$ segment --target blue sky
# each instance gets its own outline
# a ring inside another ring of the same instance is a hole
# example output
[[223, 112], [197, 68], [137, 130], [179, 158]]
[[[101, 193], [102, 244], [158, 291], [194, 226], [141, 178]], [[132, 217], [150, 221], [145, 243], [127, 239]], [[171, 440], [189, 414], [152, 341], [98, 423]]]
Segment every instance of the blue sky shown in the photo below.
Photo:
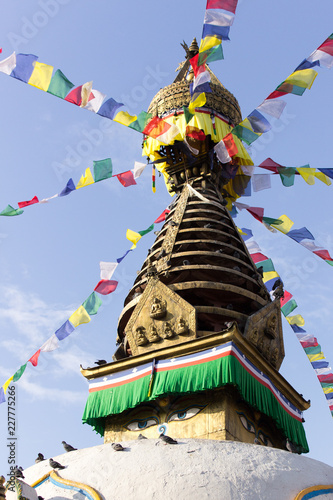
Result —
[[[171, 201], [161, 178], [157, 178], [157, 193], [151, 192], [151, 170], [147, 168], [135, 186], [124, 189], [115, 178], [82, 189], [69, 196], [27, 208], [21, 217], [0, 219], [0, 370], [1, 384], [19, 368], [89, 296], [99, 279], [99, 261], [113, 261], [130, 247], [125, 235], [127, 227], [137, 231], [148, 227]], [[0, 26], [3, 59], [15, 51], [39, 55], [39, 61], [61, 69], [76, 86], [93, 79], [95, 88], [119, 101], [127, 102], [131, 114], [146, 110], [156, 91], [173, 81], [178, 64], [185, 56], [179, 42], [200, 38], [205, 7], [205, 1], [148, 0], [120, 2], [101, 0], [95, 5], [82, 0], [14, 1], [2, 6]], [[1, 209], [37, 195], [41, 199], [60, 192], [71, 176], [76, 184], [82, 173], [96, 160], [111, 157], [115, 174], [133, 168], [134, 161], [141, 161], [141, 136], [137, 133], [0, 73], [2, 103], [1, 118]], [[80, 424], [87, 393], [87, 382], [80, 374], [79, 365], [90, 366], [100, 357], [110, 361], [115, 348], [117, 321], [126, 295], [154, 239], [151, 233], [140, 241], [137, 248], [119, 265], [114, 278], [120, 281], [117, 291], [104, 300], [102, 308], [88, 325], [82, 325], [53, 352], [41, 355], [37, 368], [29, 366], [16, 387], [18, 440], [16, 450], [19, 465], [29, 467], [39, 451], [48, 457], [63, 453], [61, 441], [65, 440], [80, 449], [102, 443], [90, 427]], [[230, 42], [224, 44], [225, 60], [210, 65], [220, 80], [238, 99], [244, 117], [248, 114], [293, 71], [295, 67], [332, 33], [333, 6], [330, 0], [318, 0], [315, 5], [308, 0], [281, 1], [277, 4], [260, 0], [240, 0]], [[313, 88], [301, 97], [288, 96], [286, 110], [271, 132], [254, 143], [250, 151], [256, 165], [269, 156], [284, 166], [331, 167], [331, 95], [333, 72], [321, 67]], [[245, 212], [235, 220], [240, 227], [251, 227], [264, 253], [269, 256], [299, 305], [296, 311], [304, 316], [306, 330], [317, 337], [327, 358], [333, 362], [331, 303], [333, 268], [282, 234], [272, 234]], [[271, 189], [240, 200], [253, 206], [263, 206], [268, 218], [286, 214], [295, 222], [295, 227], [307, 226], [319, 242], [333, 254], [332, 188], [317, 181], [315, 186], [308, 186], [298, 176], [293, 187], [285, 189], [274, 176]], [[284, 319], [285, 359], [280, 373], [313, 404], [304, 416], [311, 457], [332, 465], [332, 418], [315, 374], [293, 332]], [[0, 406], [1, 443], [0, 474], [8, 471], [6, 442], [7, 404]]]

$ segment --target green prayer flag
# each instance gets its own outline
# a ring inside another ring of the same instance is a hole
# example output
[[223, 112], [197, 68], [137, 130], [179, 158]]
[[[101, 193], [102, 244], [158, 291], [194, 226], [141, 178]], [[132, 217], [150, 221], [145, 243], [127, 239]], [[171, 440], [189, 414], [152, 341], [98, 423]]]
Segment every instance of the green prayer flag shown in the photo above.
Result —
[[194, 115], [194, 114], [190, 112], [188, 107], [184, 106], [183, 107], [184, 113], [186, 124], [188, 124]]
[[131, 128], [142, 133], [146, 126], [148, 122], [152, 118], [152, 114], [144, 111], [141, 111], [136, 120], [127, 127]]
[[273, 225], [271, 224], [278, 225], [283, 224], [283, 221], [279, 219], [275, 219], [267, 217], [264, 217], [262, 218], [263, 222], [264, 222], [269, 225]]
[[7, 205], [7, 206], [1, 213], [0, 211], [0, 216], [14, 216], [21, 215], [24, 211], [21, 209], [16, 209], [11, 206], [12, 205]]
[[320, 345], [313, 347], [311, 347], [303, 348], [307, 355], [321, 354], [321, 347]]
[[213, 47], [201, 53], [199, 53], [198, 62], [198, 66], [200, 66], [203, 64], [207, 64], [211, 62], [224, 59], [222, 44], [221, 44], [216, 47]]
[[109, 158], [106, 159], [98, 161], [93, 161], [94, 181], [96, 182], [112, 177], [112, 160]]
[[13, 377], [13, 382], [15, 382], [19, 380], [23, 374], [26, 368], [27, 364], [27, 363], [23, 365], [22, 365], [19, 370], [17, 370]]
[[247, 144], [249, 145], [257, 139], [258, 139], [259, 135], [253, 132], [247, 128], [239, 124], [240, 125], [238, 125], [232, 129], [232, 134], [237, 136], [238, 138], [242, 140]]
[[287, 168], [278, 168], [278, 170], [282, 183], [285, 187], [289, 187], [294, 185], [294, 180], [296, 172], [296, 168], [289, 167]]
[[298, 307], [298, 306], [295, 300], [294, 299], [290, 299], [281, 309], [281, 313], [282, 312], [284, 316], [288, 316], [292, 311]]
[[154, 223], [145, 230], [139, 231], [138, 230], [138, 235], [139, 233], [142, 237], [143, 236], [150, 232], [154, 229]]
[[95, 293], [97, 292], [93, 292], [85, 301], [82, 305], [85, 309], [89, 315], [93, 315], [97, 314], [98, 310], [102, 304], [102, 301], [100, 297]]
[[70, 82], [67, 78], [62, 72], [62, 71], [58, 69], [55, 73], [52, 78], [49, 86], [47, 92], [56, 96], [60, 98], [64, 99], [69, 92], [74, 86], [74, 84]]
[[327, 263], [332, 266], [333, 266], [333, 261], [327, 260], [326, 259], [326, 263]]
[[273, 263], [271, 259], [267, 259], [267, 260], [256, 263], [256, 267], [258, 268], [261, 267], [263, 268], [263, 272], [268, 272], [275, 271], [275, 269]]

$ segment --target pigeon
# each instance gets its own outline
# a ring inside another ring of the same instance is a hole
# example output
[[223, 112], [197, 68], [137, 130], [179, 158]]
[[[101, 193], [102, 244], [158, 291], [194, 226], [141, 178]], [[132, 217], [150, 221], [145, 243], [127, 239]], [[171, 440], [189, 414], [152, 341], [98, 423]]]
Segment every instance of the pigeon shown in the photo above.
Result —
[[233, 270], [240, 272], [241, 272], [241, 270], [239, 266], [235, 266], [234, 265]]
[[162, 432], [162, 434], [160, 434], [159, 439], [161, 439], [161, 441], [162, 441], [166, 444], [178, 444], [178, 442], [172, 438], [166, 435], [165, 436]]
[[172, 220], [168, 222], [168, 226], [169, 225], [173, 227], [179, 226], [180, 225], [176, 222]]
[[263, 266], [261, 266], [257, 268], [258, 273], [262, 276], [260, 277], [263, 277], [263, 271], [264, 273], [263, 268]]
[[185, 266], [190, 265], [190, 261], [185, 259], [183, 262], [184, 267]]
[[261, 444], [260, 440], [256, 437], [254, 439], [254, 444], [258, 445], [262, 445]]
[[40, 496], [38, 496], [38, 500], [44, 500], [44, 497]]
[[165, 249], [162, 249], [158, 255], [157, 257], [158, 259], [163, 257], [167, 254], [166, 253]]
[[107, 361], [103, 359], [102, 360], [98, 360], [94, 363], [99, 366], [100, 366], [108, 363], [107, 362]]
[[63, 469], [66, 467], [64, 466], [63, 466], [59, 463], [58, 462], [53, 460], [53, 458], [50, 458], [49, 461], [49, 465], [54, 469]]
[[159, 235], [160, 231], [154, 231], [154, 233], [157, 237]]
[[226, 308], [226, 309], [231, 310], [233, 310], [233, 306], [231, 303], [227, 305]]
[[223, 253], [223, 249], [219, 248], [219, 249], [214, 252], [216, 253]]
[[125, 448], [119, 443], [111, 443], [111, 445], [115, 452], [116, 451], [123, 451], [127, 448]]
[[234, 251], [233, 256], [238, 259], [240, 259], [240, 253], [238, 251]]
[[[282, 281], [279, 278], [274, 284], [272, 289], [273, 291], [273, 293], [274, 299], [278, 300], [284, 296], [284, 292], [283, 285]], [[276, 283], [279, 282], [279, 283], [277, 286]]]
[[212, 224], [208, 223], [204, 225], [204, 228], [212, 228]]
[[35, 458], [35, 463], [38, 463], [44, 460], [45, 460], [44, 455], [42, 453], [38, 453], [38, 455], [36, 459]]
[[63, 446], [66, 452], [76, 451], [77, 449], [72, 446], [69, 444], [68, 444], [64, 441], [62, 441]]
[[143, 440], [148, 438], [146, 437], [140, 433], [141, 434], [139, 434], [137, 439], [139, 440]]
[[18, 467], [16, 466], [15, 470], [14, 468], [14, 473], [15, 477], [25, 479], [25, 476], [23, 474], [23, 469], [22, 467]]

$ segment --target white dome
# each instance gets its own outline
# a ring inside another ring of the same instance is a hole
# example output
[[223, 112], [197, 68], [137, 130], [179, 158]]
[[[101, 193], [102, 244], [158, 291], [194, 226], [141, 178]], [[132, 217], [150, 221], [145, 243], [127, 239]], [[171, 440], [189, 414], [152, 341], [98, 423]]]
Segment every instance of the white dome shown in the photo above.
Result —
[[[128, 448], [122, 452], [115, 452], [109, 443], [68, 453], [53, 458], [67, 467], [59, 472], [60, 477], [89, 485], [99, 492], [107, 500], [139, 500], [143, 499], [166, 500], [180, 499], [203, 500], [207, 498], [230, 500], [293, 500], [302, 489], [317, 485], [333, 485], [333, 468], [323, 463], [284, 451], [261, 446], [228, 441], [189, 439], [179, 440], [177, 445], [166, 445], [158, 439], [145, 439], [121, 443]], [[79, 493], [60, 488], [46, 481], [36, 491], [47, 500], [84, 499], [88, 498]], [[51, 470], [47, 460], [24, 470], [25, 480], [30, 485]], [[321, 500], [333, 499], [333, 492], [320, 496]]]

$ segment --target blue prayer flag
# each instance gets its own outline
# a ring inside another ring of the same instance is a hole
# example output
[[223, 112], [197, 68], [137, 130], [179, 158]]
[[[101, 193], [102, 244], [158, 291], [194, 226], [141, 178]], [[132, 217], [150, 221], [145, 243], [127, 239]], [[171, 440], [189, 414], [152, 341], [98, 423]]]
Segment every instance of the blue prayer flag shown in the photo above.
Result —
[[33, 63], [39, 58], [37, 56], [30, 54], [16, 54], [16, 64], [15, 68], [11, 72], [10, 76], [20, 80], [26, 83], [28, 82], [34, 69]]
[[76, 189], [73, 181], [72, 178], [70, 178], [66, 185], [66, 187], [60, 192], [58, 196], [61, 197], [61, 196], [65, 196], [69, 194]]
[[58, 339], [58, 340], [62, 340], [72, 333], [74, 330], [75, 329], [71, 322], [68, 319], [55, 333], [55, 334]]
[[292, 230], [285, 234], [288, 236], [295, 240], [295, 241], [299, 243], [304, 239], [308, 239], [313, 240], [315, 239], [308, 229], [305, 227], [302, 228], [293, 230]]
[[98, 114], [105, 117], [111, 119], [112, 121], [118, 109], [124, 105], [123, 103], [119, 103], [112, 98], [109, 98], [108, 100], [104, 102], [100, 108], [97, 113]]

